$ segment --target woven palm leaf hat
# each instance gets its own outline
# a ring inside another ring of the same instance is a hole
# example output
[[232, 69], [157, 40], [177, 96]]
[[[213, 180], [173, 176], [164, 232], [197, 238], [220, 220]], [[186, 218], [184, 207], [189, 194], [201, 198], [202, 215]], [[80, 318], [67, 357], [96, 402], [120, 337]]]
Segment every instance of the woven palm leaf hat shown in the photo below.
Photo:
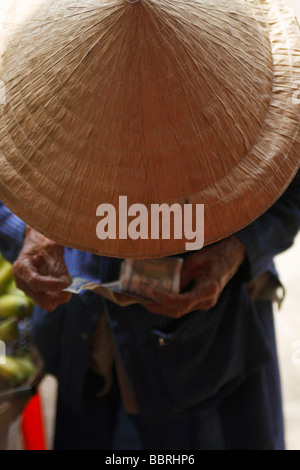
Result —
[[184, 252], [186, 239], [145, 239], [99, 240], [96, 234], [97, 208], [100, 204], [112, 204], [118, 212], [119, 196], [127, 196], [128, 207], [135, 203], [144, 204], [150, 210], [152, 204], [205, 204], [205, 244], [210, 244], [228, 236], [250, 223], [267, 210], [287, 188], [299, 168], [300, 142], [300, 102], [298, 90], [300, 82], [300, 39], [299, 26], [291, 8], [284, 0], [104, 0], [18, 0], [1, 5], [1, 56], [0, 73], [2, 89], [0, 111], [0, 199], [17, 215], [36, 230], [66, 246], [115, 257], [152, 258]]

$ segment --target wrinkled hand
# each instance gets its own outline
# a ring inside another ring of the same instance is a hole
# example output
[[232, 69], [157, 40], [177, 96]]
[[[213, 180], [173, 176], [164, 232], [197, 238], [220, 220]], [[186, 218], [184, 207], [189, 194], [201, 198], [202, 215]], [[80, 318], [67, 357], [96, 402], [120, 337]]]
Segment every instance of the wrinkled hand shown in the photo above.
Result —
[[70, 285], [71, 279], [64, 261], [64, 248], [28, 227], [26, 231], [23, 247], [18, 258], [13, 267], [15, 279], [17, 287], [23, 291], [40, 307], [48, 311], [52, 311], [60, 305], [67, 302], [71, 299], [71, 294], [62, 291]]
[[207, 310], [215, 306], [224, 288], [237, 271], [242, 263], [246, 256], [246, 249], [242, 242], [237, 238], [233, 236], [214, 245], [205, 247], [197, 253], [193, 253], [185, 262], [183, 266], [181, 275], [181, 293], [177, 295], [170, 294], [160, 291], [155, 291], [155, 302], [150, 302], [145, 306], [150, 312], [168, 316], [175, 319], [195, 310]]

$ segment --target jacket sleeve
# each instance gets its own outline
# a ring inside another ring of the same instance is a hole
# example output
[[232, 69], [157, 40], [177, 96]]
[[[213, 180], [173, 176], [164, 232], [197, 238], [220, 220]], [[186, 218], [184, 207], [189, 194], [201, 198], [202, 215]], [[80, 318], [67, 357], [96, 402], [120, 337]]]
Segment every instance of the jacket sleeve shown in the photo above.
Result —
[[237, 237], [246, 245], [248, 257], [247, 261], [248, 265], [247, 274], [248, 280], [254, 279], [265, 272], [272, 264], [273, 258], [291, 247], [300, 228], [300, 169], [293, 181], [281, 198], [264, 214], [259, 218], [236, 234]]
[[0, 251], [5, 258], [9, 261], [13, 263], [17, 258], [22, 247], [26, 225], [16, 216], [0, 201]]

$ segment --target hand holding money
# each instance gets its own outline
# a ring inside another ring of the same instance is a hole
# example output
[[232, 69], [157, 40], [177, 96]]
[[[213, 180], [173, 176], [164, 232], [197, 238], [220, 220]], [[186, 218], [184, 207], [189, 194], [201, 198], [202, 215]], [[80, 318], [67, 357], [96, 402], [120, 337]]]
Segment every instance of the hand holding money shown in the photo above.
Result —
[[180, 275], [182, 264], [182, 258], [170, 258], [159, 260], [124, 260], [122, 264], [122, 270], [120, 274], [120, 278], [111, 283], [92, 282], [86, 279], [77, 278], [71, 279], [64, 261], [64, 248], [28, 227], [26, 233], [23, 246], [18, 259], [14, 265], [14, 274], [17, 286], [33, 299], [35, 304], [48, 311], [52, 311], [62, 304], [68, 302], [73, 294], [78, 294], [85, 290], [89, 290], [112, 301], [124, 307], [135, 303], [141, 303], [154, 298], [153, 293], [156, 288], [174, 294], [179, 293], [180, 283]]
[[138, 303], [143, 305], [156, 297], [154, 293], [156, 289], [172, 294], [178, 294], [180, 289], [180, 276], [183, 262], [183, 258], [173, 257], [160, 259], [142, 260], [125, 259], [122, 263], [119, 278], [112, 282], [107, 283], [93, 282], [80, 278], [74, 278], [72, 283], [65, 291], [75, 294], [80, 294], [83, 290], [88, 290], [113, 302], [123, 307]]
[[72, 283], [63, 258], [63, 248], [39, 234], [32, 229], [28, 229], [26, 235], [23, 248], [17, 261], [14, 266], [14, 272], [18, 287], [33, 299], [37, 305], [49, 311], [53, 310], [61, 304], [69, 301], [72, 293], [78, 294], [83, 290], [88, 289], [124, 307], [136, 303], [142, 303], [150, 312], [168, 316], [172, 318], [178, 318], [194, 310], [206, 310], [212, 308], [217, 302], [225, 286], [236, 272], [246, 256], [246, 250], [243, 244], [234, 236], [206, 248], [189, 256], [184, 265], [181, 257], [174, 257], [152, 260], [124, 260], [119, 279], [110, 284], [93, 283], [84, 279], [74, 279]]
[[180, 286], [182, 293], [176, 295], [157, 290], [153, 291], [154, 297], [154, 302], [150, 302], [145, 305], [148, 310], [154, 313], [168, 316], [175, 319], [195, 310], [207, 310], [214, 307], [217, 303], [224, 288], [237, 271], [244, 260], [246, 256], [246, 248], [236, 237], [232, 236], [216, 244], [207, 247], [198, 252], [191, 255], [186, 261], [183, 266], [181, 274], [181, 282]]
[[14, 275], [17, 287], [27, 294], [35, 303], [35, 304], [48, 311], [52, 311], [60, 305], [67, 302], [71, 299], [71, 294], [63, 291], [70, 283], [71, 279], [64, 261], [64, 248], [56, 243], [51, 241], [31, 228], [27, 226], [23, 247], [17, 260], [14, 264]]

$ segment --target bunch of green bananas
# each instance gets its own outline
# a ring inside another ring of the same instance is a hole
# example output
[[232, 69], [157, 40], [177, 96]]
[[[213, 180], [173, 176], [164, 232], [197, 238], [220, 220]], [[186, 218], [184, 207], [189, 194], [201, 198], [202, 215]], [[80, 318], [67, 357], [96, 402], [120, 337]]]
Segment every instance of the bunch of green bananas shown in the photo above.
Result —
[[0, 376], [8, 382], [10, 387], [17, 387], [25, 382], [34, 374], [36, 369], [29, 355], [25, 354], [19, 357], [15, 357], [5, 356], [0, 354]]
[[[13, 270], [12, 265], [3, 258], [0, 253], [0, 320], [15, 317], [19, 318], [23, 318], [31, 315], [34, 306], [33, 301], [26, 296], [22, 291], [17, 288], [14, 279], [13, 274]], [[0, 336], [0, 340], [5, 341]]]
[[[6, 344], [19, 340], [19, 322], [25, 318], [31, 316], [34, 305], [33, 301], [27, 297], [24, 293], [17, 288], [13, 276], [13, 268], [11, 264], [4, 259], [0, 252], [0, 341]], [[22, 351], [18, 351], [17, 355], [13, 357], [2, 354], [0, 354], [0, 378], [8, 381], [10, 386], [14, 387], [21, 384], [29, 378], [33, 373], [35, 368], [28, 354]]]
[[18, 327], [18, 318], [16, 317], [12, 317], [0, 322], [0, 341], [2, 341], [6, 343], [16, 340], [18, 337], [19, 332]]

